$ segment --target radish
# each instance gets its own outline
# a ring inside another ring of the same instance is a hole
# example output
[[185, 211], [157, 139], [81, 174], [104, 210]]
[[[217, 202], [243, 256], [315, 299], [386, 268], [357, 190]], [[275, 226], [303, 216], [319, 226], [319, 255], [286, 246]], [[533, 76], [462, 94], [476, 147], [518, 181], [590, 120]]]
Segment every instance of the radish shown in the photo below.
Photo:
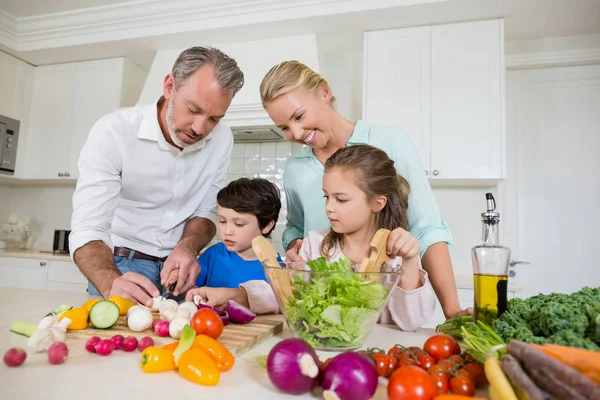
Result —
[[105, 356], [109, 355], [113, 352], [114, 348], [114, 343], [109, 339], [102, 339], [97, 343], [95, 347], [96, 353], [102, 356]]
[[50, 363], [55, 365], [62, 364], [67, 358], [69, 353], [68, 348], [64, 342], [53, 342], [48, 349], [48, 359]]
[[86, 342], [85, 347], [88, 352], [92, 353], [96, 353], [95, 347], [97, 343], [101, 340], [100, 337], [96, 336], [93, 336]]
[[154, 345], [154, 342], [152, 338], [147, 336], [146, 336], [141, 339], [140, 339], [138, 348], [139, 348], [140, 351], [142, 351], [146, 348]]
[[115, 335], [111, 338], [111, 342], [112, 341], [114, 346], [114, 350], [119, 350], [122, 348], [123, 340], [124, 342], [124, 337], [121, 335]]
[[368, 400], [372, 398], [376, 391], [378, 383], [378, 375], [374, 365], [367, 356], [353, 352], [345, 352], [334, 357], [330, 362], [324, 372], [322, 380], [323, 394], [324, 399], [329, 400]]
[[21, 365], [25, 361], [27, 354], [25, 350], [21, 348], [10, 348], [4, 355], [4, 362], [7, 366], [12, 367], [16, 367]]
[[157, 320], [153, 320], [152, 325], [151, 323], [151, 328], [154, 332], [155, 330], [155, 326], [162, 320], [158, 319]]
[[274, 386], [283, 392], [291, 394], [301, 394], [309, 392], [317, 385], [320, 366], [320, 362], [314, 350], [308, 343], [301, 339], [293, 338], [289, 338], [281, 341], [274, 346], [267, 357], [267, 371], [270, 379]]
[[169, 336], [169, 323], [168, 321], [164, 321], [158, 320], [153, 329], [155, 333], [159, 336], [164, 337]]
[[138, 339], [132, 336], [129, 336], [124, 339], [122, 346], [122, 350], [129, 352], [134, 351], [138, 346]]

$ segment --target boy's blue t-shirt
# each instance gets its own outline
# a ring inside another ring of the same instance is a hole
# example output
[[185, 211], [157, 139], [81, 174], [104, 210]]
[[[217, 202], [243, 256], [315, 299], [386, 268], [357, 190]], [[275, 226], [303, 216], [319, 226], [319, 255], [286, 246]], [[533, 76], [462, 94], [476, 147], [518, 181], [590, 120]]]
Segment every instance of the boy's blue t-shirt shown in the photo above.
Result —
[[237, 253], [229, 251], [221, 241], [206, 250], [198, 259], [201, 268], [201, 272], [196, 281], [196, 286], [201, 287], [205, 286], [210, 287], [215, 287], [238, 288], [240, 284], [253, 280], [263, 280], [268, 282], [262, 266], [261, 262], [257, 260], [243, 260]]

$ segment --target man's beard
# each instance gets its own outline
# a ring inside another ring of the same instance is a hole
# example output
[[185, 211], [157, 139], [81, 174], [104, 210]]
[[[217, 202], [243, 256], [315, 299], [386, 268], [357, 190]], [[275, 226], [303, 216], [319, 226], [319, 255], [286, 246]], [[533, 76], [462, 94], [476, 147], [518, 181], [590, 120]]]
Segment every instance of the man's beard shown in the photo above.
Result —
[[174, 118], [173, 102], [174, 96], [171, 96], [167, 103], [166, 114], [166, 122], [168, 131], [171, 138], [173, 142], [177, 147], [184, 148], [191, 144], [185, 142], [178, 138], [176, 134], [177, 130], [175, 123]]

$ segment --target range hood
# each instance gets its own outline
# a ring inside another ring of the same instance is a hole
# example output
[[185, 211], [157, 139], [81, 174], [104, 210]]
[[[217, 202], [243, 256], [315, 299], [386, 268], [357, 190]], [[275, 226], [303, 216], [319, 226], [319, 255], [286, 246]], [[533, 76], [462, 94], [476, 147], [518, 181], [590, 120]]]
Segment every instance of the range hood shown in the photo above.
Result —
[[[316, 35], [304, 35], [252, 41], [223, 43], [210, 45], [219, 49], [236, 60], [243, 72], [245, 81], [243, 88], [236, 94], [222, 122], [231, 127], [236, 142], [269, 141], [278, 141], [283, 139], [283, 133], [276, 127], [262, 106], [259, 90], [260, 83], [267, 72], [277, 63], [288, 60], [298, 60], [318, 72], [319, 68]], [[174, 63], [182, 48], [175, 49], [164, 49], [157, 52], [138, 102], [138, 104], [149, 104], [157, 100], [162, 93], [162, 85], [165, 77], [171, 70]]]

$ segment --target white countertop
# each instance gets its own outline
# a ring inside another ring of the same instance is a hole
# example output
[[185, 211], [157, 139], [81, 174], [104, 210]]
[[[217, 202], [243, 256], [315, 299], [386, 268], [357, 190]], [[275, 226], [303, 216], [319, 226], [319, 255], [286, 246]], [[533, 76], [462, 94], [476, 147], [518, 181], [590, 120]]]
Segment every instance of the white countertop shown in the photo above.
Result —
[[25, 258], [46, 260], [67, 261], [71, 261], [70, 254], [55, 254], [50, 250], [31, 249], [29, 250], [7, 249], [0, 249], [0, 257], [8, 257]]
[[[200, 400], [205, 399], [259, 399], [263, 400], [288, 398], [293, 399], [313, 399], [318, 398], [310, 394], [299, 396], [282, 394], [273, 387], [265, 371], [253, 359], [254, 355], [266, 355], [275, 343], [291, 335], [286, 326], [283, 332], [261, 344], [238, 358], [233, 369], [222, 374], [220, 383], [213, 387], [206, 387], [186, 381], [174, 372], [146, 374], [139, 368], [140, 352], [129, 353], [117, 351], [106, 357], [102, 357], [85, 352], [84, 341], [70, 338], [67, 343], [70, 357], [62, 365], [49, 365], [46, 353], [28, 353], [25, 363], [17, 368], [10, 368], [3, 364], [0, 367], [0, 397], [8, 399], [87, 399], [166, 399], [171, 398]], [[10, 347], [25, 347], [27, 338], [8, 331], [13, 320], [21, 320], [36, 323], [49, 311], [63, 303], [78, 305], [86, 301], [91, 296], [70, 292], [50, 292], [0, 287], [0, 350], [3, 354]], [[365, 346], [387, 348], [399, 343], [405, 346], [422, 346], [427, 337], [433, 334], [433, 330], [423, 329], [413, 333], [403, 332], [392, 326], [376, 325]], [[387, 399], [386, 380], [382, 379], [374, 399]], [[318, 352], [323, 360], [335, 353]], [[478, 396], [486, 398], [486, 393], [482, 392]]]

